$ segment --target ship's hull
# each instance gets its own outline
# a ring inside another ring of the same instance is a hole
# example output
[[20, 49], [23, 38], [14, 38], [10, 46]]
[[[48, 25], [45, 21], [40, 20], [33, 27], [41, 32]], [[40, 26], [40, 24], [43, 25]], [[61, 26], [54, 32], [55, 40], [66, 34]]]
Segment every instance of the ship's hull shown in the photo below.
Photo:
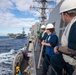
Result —
[[26, 38], [26, 36], [22, 36], [21, 35], [14, 37], [17, 39], [22, 39]]

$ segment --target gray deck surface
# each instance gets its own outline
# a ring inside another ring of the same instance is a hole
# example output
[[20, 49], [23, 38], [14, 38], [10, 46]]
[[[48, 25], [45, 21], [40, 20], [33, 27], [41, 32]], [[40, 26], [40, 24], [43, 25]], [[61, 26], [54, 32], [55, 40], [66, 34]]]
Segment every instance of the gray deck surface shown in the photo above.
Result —
[[39, 55], [39, 52], [37, 51], [35, 51], [35, 57], [36, 67], [36, 71], [37, 75], [41, 75], [41, 73], [42, 69], [40, 68], [39, 70], [37, 67]]
[[42, 68], [38, 69], [37, 67], [39, 58], [40, 52], [40, 48], [38, 44], [37, 49], [37, 51], [35, 51], [35, 57], [36, 67], [36, 71], [37, 75], [41, 75], [42, 71]]

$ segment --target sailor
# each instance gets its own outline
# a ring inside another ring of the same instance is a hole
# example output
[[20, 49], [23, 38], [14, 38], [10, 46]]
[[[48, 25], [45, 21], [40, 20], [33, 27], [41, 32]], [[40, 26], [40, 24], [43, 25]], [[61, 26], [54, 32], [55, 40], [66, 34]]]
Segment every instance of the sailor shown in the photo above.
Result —
[[[45, 30], [45, 25], [42, 25], [41, 28], [40, 38], [39, 39], [41, 44], [42, 41], [46, 41], [45, 40], [48, 35]], [[43, 48], [42, 56], [44, 59], [45, 53], [45, 45]]]
[[39, 38], [41, 42], [46, 39], [47, 35], [47, 34], [45, 30], [45, 25], [42, 25], [41, 27], [41, 31], [40, 38]]
[[37, 36], [39, 40], [40, 34], [40, 30], [37, 30]]
[[[54, 53], [54, 47], [58, 45], [58, 38], [57, 35], [54, 33], [54, 27], [53, 24], [50, 23], [50, 24], [47, 25], [46, 28], [47, 30], [46, 31], [48, 33], [48, 37], [46, 38], [46, 42], [42, 42], [42, 45], [46, 46], [46, 54], [43, 61], [43, 66], [42, 67], [43, 67], [43, 74], [42, 75], [47, 75], [47, 72], [48, 72], [48, 66], [51, 65], [51, 67], [53, 67], [53, 69], [51, 70], [49, 75], [57, 75], [54, 73], [57, 72], [58, 75], [62, 75], [62, 67], [63, 67], [63, 64], [62, 63], [63, 63], [63, 59], [61, 54], [62, 54], [57, 51], [56, 49]], [[54, 69], [54, 70], [53, 70]]]
[[[61, 40], [61, 47], [60, 45], [58, 50], [62, 52], [63, 53], [63, 57], [66, 62], [72, 65], [76, 66], [76, 57], [75, 59], [76, 55], [76, 37], [75, 39], [76, 35], [76, 0], [63, 0], [65, 1], [61, 4], [60, 9], [61, 19], [62, 17], [63, 21], [68, 23], [63, 33]], [[69, 75], [72, 75], [72, 71], [70, 67], [70, 72], [71, 74]], [[76, 75], [76, 72], [74, 72], [73, 75]], [[57, 48], [56, 46], [55, 49]]]

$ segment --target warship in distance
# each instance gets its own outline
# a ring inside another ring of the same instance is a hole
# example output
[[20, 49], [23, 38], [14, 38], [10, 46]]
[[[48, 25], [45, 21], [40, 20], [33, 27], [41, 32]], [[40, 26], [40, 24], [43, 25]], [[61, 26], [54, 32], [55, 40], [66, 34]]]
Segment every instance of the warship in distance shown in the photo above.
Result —
[[22, 33], [15, 34], [11, 33], [10, 33], [7, 35], [11, 38], [22, 39], [26, 38], [26, 35], [23, 27], [22, 32]]
[[23, 29], [22, 34], [16, 35], [17, 40], [18, 39], [22, 39], [26, 37], [26, 35], [24, 29], [23, 27], [22, 31]]

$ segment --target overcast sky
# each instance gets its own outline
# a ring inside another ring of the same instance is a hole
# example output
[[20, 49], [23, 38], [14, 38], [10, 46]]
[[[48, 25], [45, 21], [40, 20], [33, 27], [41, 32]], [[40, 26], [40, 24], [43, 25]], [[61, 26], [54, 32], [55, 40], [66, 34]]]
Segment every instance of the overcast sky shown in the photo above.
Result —
[[[36, 3], [31, 2], [34, 0], [0, 0], [0, 35], [7, 35], [7, 33], [21, 33], [23, 26], [25, 28], [25, 32], [28, 33], [29, 32], [29, 28], [36, 22], [39, 21], [39, 18], [38, 18], [40, 14], [40, 13], [36, 11], [31, 9], [30, 11], [30, 7], [29, 9], [30, 5], [35, 5], [40, 6], [38, 5], [40, 4]], [[60, 0], [57, 0], [58, 3]]]

